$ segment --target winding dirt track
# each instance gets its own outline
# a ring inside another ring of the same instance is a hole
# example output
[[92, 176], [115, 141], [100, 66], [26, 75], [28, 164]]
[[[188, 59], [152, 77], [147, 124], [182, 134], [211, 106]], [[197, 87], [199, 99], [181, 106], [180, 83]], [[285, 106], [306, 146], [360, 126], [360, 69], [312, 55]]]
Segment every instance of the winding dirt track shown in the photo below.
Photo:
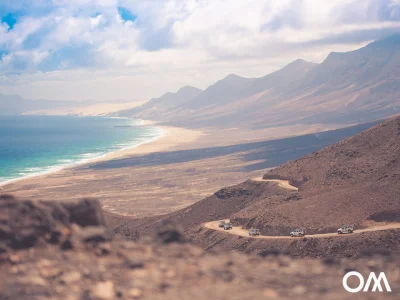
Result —
[[[248, 230], [246, 230], [240, 227], [233, 227], [232, 230], [224, 230], [223, 228], [219, 228], [219, 221], [225, 221], [229, 222], [229, 220], [218, 220], [205, 223], [203, 225], [205, 228], [217, 231], [221, 231], [229, 234], [251, 238], [258, 239], [294, 239], [288, 235], [289, 236], [249, 236]], [[357, 230], [351, 234], [358, 234], [364, 232], [377, 231], [393, 229], [400, 229], [400, 223], [391, 223], [386, 225], [373, 226], [368, 228]], [[289, 189], [294, 191], [298, 191], [298, 188], [291, 185], [288, 180], [270, 179], [264, 179], [261, 177], [256, 178], [250, 179], [257, 182], [276, 182], [281, 188]], [[327, 234], [322, 234], [306, 235], [307, 238], [316, 238], [337, 237], [346, 236], [346, 234], [340, 235], [336, 233], [325, 233]]]
[[[216, 221], [213, 221], [202, 224], [205, 228], [217, 231], [221, 231], [229, 234], [246, 237], [250, 238], [261, 239], [295, 239], [288, 235], [286, 236], [249, 236], [248, 231], [240, 227], [233, 227], [232, 230], [226, 230], [218, 227], [220, 220]], [[400, 223], [393, 223], [377, 226], [375, 226], [364, 229], [357, 230], [353, 233], [351, 235], [360, 233], [364, 232], [377, 231], [393, 229], [400, 229]], [[317, 238], [336, 237], [340, 237], [345, 236], [350, 234], [340, 235], [336, 233], [325, 233], [327, 234], [322, 234], [306, 235], [307, 238]], [[230, 220], [223, 220], [226, 221]]]
[[250, 179], [253, 181], [260, 182], [275, 182], [279, 184], [277, 185], [283, 188], [295, 191], [298, 191], [298, 188], [294, 186], [290, 185], [289, 181], [288, 180], [270, 179], [264, 179], [261, 177], [256, 177], [258, 178], [254, 178]]

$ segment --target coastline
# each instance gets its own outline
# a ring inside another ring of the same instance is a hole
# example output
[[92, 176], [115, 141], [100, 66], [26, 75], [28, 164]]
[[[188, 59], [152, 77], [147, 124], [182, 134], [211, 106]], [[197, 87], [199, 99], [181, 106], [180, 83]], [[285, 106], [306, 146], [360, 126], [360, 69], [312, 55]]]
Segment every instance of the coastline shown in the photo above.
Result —
[[175, 127], [161, 126], [157, 126], [155, 122], [148, 120], [134, 120], [138, 121], [140, 126], [153, 126], [161, 131], [158, 136], [134, 145], [106, 153], [100, 156], [81, 160], [64, 165], [60, 165], [52, 167], [48, 170], [34, 174], [8, 180], [0, 183], [0, 192], [10, 185], [28, 180], [36, 179], [42, 179], [49, 175], [60, 173], [73, 169], [80, 166], [117, 159], [129, 157], [136, 155], [140, 155], [163, 151], [182, 143], [181, 141], [190, 142], [195, 141], [202, 133], [198, 131]]
[[[57, 172], [21, 180], [0, 187], [0, 193], [9, 194], [22, 199], [35, 198], [47, 201], [66, 201], [74, 199], [95, 198], [100, 200], [103, 210], [113, 214], [138, 218], [148, 217], [170, 213], [184, 208], [213, 194], [224, 187], [235, 185], [255, 177], [263, 176], [266, 170], [299, 157], [299, 148], [303, 154], [307, 154], [331, 144], [333, 140], [354, 135], [354, 128], [344, 129], [321, 135], [310, 144], [310, 135], [280, 140], [268, 140], [265, 136], [263, 141], [249, 142], [248, 138], [260, 138], [261, 132], [257, 132], [253, 135], [243, 133], [247, 139], [241, 141], [239, 134], [228, 135], [226, 131], [220, 132], [211, 131], [207, 129], [195, 130], [178, 127], [169, 127], [159, 126], [155, 123], [143, 121], [142, 125], [153, 125], [163, 130], [164, 135], [154, 141], [134, 148], [110, 153], [84, 166], [67, 168]], [[356, 131], [368, 126], [360, 125]], [[235, 145], [231, 143], [233, 137], [236, 141]]]

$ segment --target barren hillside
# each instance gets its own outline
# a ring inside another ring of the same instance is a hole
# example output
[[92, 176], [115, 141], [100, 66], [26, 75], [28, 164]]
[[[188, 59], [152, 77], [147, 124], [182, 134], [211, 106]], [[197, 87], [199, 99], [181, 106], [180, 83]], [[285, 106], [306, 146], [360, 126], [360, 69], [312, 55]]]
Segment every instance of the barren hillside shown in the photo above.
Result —
[[396, 299], [400, 292], [398, 269], [400, 265], [399, 258], [383, 253], [367, 251], [357, 260], [336, 259], [312, 260], [295, 260], [276, 251], [264, 251], [260, 256], [221, 252], [210, 254], [186, 242], [179, 228], [170, 223], [161, 223], [151, 239], [134, 242], [112, 237], [105, 229], [98, 201], [90, 200], [76, 201], [72, 203], [48, 202], [12, 198], [8, 196], [0, 196], [1, 217], [0, 254], [0, 299], [79, 299], [102, 300], [125, 299], [267, 299], [275, 298], [284, 299], [344, 299], [349, 295], [343, 288], [341, 283], [343, 275], [353, 268], [365, 276], [372, 270], [384, 270], [390, 281], [391, 293], [363, 293], [352, 295], [356, 299]]
[[275, 233], [287, 231], [294, 227], [301, 226], [306, 227], [310, 232], [323, 232], [335, 230], [341, 224], [354, 223], [361, 227], [367, 226], [369, 221], [400, 221], [400, 203], [399, 199], [400, 191], [400, 116], [387, 121], [355, 136], [299, 159], [285, 164], [267, 173], [263, 178], [287, 178], [299, 186], [299, 192], [292, 194], [292, 199], [269, 207], [263, 204], [268, 199], [260, 199], [260, 202], [252, 204], [232, 217], [245, 225], [251, 218], [258, 225], [264, 228], [265, 232]]
[[[230, 218], [234, 224], [245, 228], [258, 227], [264, 235], [287, 235], [293, 228], [304, 227], [309, 234], [333, 232], [342, 224], [356, 224], [357, 228], [365, 228], [380, 222], [400, 222], [400, 186], [399, 182], [400, 170], [399, 160], [400, 156], [400, 116], [388, 120], [368, 130], [299, 159], [287, 163], [265, 174], [264, 178], [286, 179], [299, 187], [299, 192], [279, 187], [276, 183], [249, 180], [241, 184], [223, 189], [211, 196], [187, 208], [165, 216], [138, 220], [122, 219], [116, 216], [108, 218], [116, 231], [133, 238], [151, 233], [160, 220], [173, 220], [182, 224], [191, 239], [206, 248], [224, 245], [229, 249], [236, 248], [246, 250], [249, 245], [234, 236], [218, 233], [212, 236], [210, 230], [202, 228], [202, 223], [210, 221]], [[319, 242], [321, 250], [313, 253], [303, 246], [302, 251], [296, 253], [301, 256], [314, 256], [323, 254], [323, 244], [339, 251], [332, 251], [336, 256], [357, 255], [367, 245], [377, 245], [375, 238], [380, 235], [379, 243], [390, 242], [390, 235], [382, 232], [362, 234], [354, 240], [352, 249], [347, 249], [350, 240], [333, 238], [331, 243]], [[259, 241], [258, 244], [274, 248], [274, 242]], [[395, 252], [400, 250], [396, 245], [389, 248]], [[295, 245], [289, 244], [288, 252]], [[254, 248], [260, 250], [262, 246]]]
[[[350, 124], [366, 122], [393, 115], [400, 112], [400, 34], [382, 40], [376, 41], [356, 51], [340, 53], [333, 52], [320, 64], [297, 60], [279, 70], [261, 78], [246, 78], [232, 74], [212, 85], [194, 97], [188, 95], [185, 101], [180, 101], [172, 108], [168, 106], [162, 107], [159, 102], [153, 105], [152, 101], [140, 110], [122, 112], [121, 115], [146, 117], [162, 123], [183, 126], [225, 128], [238, 127], [255, 128], [276, 127], [300, 124]], [[176, 101], [170, 99], [164, 103]], [[177, 100], [182, 96], [176, 95]]]
[[174, 115], [182, 113], [182, 107], [185, 103], [190, 101], [199, 95], [202, 91], [202, 90], [189, 86], [185, 86], [175, 93], [167, 93], [160, 97], [152, 99], [146, 103], [136, 108], [123, 110], [114, 115], [125, 117], [129, 117], [133, 116], [137, 118], [153, 120], [156, 121], [162, 119], [168, 118], [168, 115]]

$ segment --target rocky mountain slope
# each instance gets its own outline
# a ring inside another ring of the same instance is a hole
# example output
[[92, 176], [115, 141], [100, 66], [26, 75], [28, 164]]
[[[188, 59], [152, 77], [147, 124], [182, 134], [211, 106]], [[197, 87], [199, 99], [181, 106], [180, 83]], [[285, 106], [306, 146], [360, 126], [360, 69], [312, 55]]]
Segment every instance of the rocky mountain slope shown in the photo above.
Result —
[[160, 97], [152, 99], [146, 103], [136, 108], [124, 110], [117, 113], [116, 115], [120, 116], [125, 117], [135, 116], [136, 118], [156, 120], [167, 118], [169, 114], [174, 115], [178, 114], [179, 115], [182, 111], [182, 106], [196, 97], [203, 91], [197, 88], [189, 86], [185, 86], [177, 91], [176, 93], [167, 93]]
[[[400, 117], [395, 117], [361, 133], [299, 159], [292, 161], [272, 170], [263, 176], [267, 179], [286, 179], [299, 187], [299, 192], [280, 188], [274, 182], [260, 182], [249, 180], [241, 184], [220, 190], [212, 196], [182, 210], [165, 216], [135, 220], [114, 216], [108, 216], [110, 223], [117, 232], [133, 238], [151, 233], [160, 220], [172, 220], [182, 224], [191, 240], [206, 248], [223, 247], [224, 249], [257, 250], [275, 248], [276, 241], [255, 241], [219, 233], [214, 233], [202, 227], [202, 223], [222, 219], [231, 219], [235, 225], [246, 228], [255, 227], [260, 228], [263, 235], [287, 235], [293, 228], [304, 227], [309, 234], [333, 232], [342, 224], [356, 224], [357, 228], [367, 227], [378, 222], [400, 222], [400, 203], [398, 197], [400, 193], [400, 167], [399, 163], [400, 153]], [[400, 244], [392, 244], [392, 235], [385, 232], [361, 234], [351, 239], [333, 239], [329, 242], [321, 241], [309, 241], [309, 248], [297, 241], [290, 242], [284, 241], [286, 248], [292, 255], [303, 256], [321, 256], [324, 252], [337, 256], [357, 256], [368, 245], [376, 247], [380, 244], [387, 244], [391, 250], [400, 252]], [[335, 250], [327, 251], [326, 245]], [[252, 242], [259, 246], [251, 248]]]
[[[304, 226], [315, 232], [323, 232], [336, 229], [339, 224], [354, 223], [361, 227], [370, 221], [400, 221], [400, 202], [398, 197], [400, 193], [400, 117], [396, 117], [359, 134], [297, 160], [285, 164], [267, 173], [264, 178], [274, 177], [287, 178], [299, 186], [300, 191], [293, 196], [295, 201], [288, 201], [267, 210], [260, 208], [260, 203], [253, 207], [249, 207], [234, 217], [246, 219], [246, 215], [254, 215], [257, 210], [257, 220], [261, 223], [270, 226], [281, 226], [285, 227], [298, 226]], [[285, 216], [284, 220], [276, 216]]]
[[0, 299], [91, 299], [96, 300], [119, 299], [278, 299], [322, 299], [345, 299], [350, 295], [342, 287], [342, 278], [350, 270], [356, 270], [366, 276], [372, 271], [384, 271], [390, 281], [391, 293], [362, 293], [351, 295], [356, 299], [396, 299], [400, 294], [399, 273], [400, 261], [398, 257], [365, 252], [362, 258], [350, 261], [345, 259], [295, 260], [274, 251], [264, 251], [261, 256], [246, 255], [233, 252], [211, 254], [186, 242], [179, 228], [170, 223], [161, 223], [151, 239], [138, 242], [126, 241], [108, 234], [97, 201], [91, 200], [76, 201], [72, 203], [47, 202], [18, 199], [7, 196], [0, 196], [0, 249]]
[[[189, 96], [186, 101], [178, 101], [179, 105], [172, 108], [149, 104], [145, 109], [147, 113], [143, 116], [141, 111], [121, 112], [123, 116], [131, 116], [146, 117], [163, 123], [182, 126], [226, 128], [237, 127], [257, 128], [285, 126], [299, 124], [316, 124], [321, 123], [338, 124], [361, 123], [400, 113], [400, 35], [395, 35], [386, 39], [374, 42], [358, 50], [344, 53], [332, 52], [320, 65], [302, 60], [296, 60], [280, 70], [260, 78], [245, 78], [232, 74], [214, 84], [193, 98]], [[154, 109], [157, 113], [151, 114]]]

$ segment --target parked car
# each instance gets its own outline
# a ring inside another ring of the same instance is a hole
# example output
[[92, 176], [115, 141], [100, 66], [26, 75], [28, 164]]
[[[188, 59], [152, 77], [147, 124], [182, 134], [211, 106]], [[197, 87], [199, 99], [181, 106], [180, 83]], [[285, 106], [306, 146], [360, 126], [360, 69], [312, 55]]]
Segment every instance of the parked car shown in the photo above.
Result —
[[260, 235], [260, 231], [259, 229], [251, 228], [249, 231], [249, 236], [258, 236]]
[[342, 225], [337, 231], [338, 234], [344, 234], [353, 233], [355, 229], [355, 226], [353, 225]]
[[298, 228], [296, 229], [291, 232], [290, 231], [290, 236], [293, 237], [301, 237], [306, 235], [306, 231], [304, 229]]
[[219, 224], [219, 228], [223, 228], [226, 222], [224, 221], [220, 221]]
[[232, 228], [232, 224], [230, 223], [225, 223], [224, 226], [224, 230], [231, 230]]

